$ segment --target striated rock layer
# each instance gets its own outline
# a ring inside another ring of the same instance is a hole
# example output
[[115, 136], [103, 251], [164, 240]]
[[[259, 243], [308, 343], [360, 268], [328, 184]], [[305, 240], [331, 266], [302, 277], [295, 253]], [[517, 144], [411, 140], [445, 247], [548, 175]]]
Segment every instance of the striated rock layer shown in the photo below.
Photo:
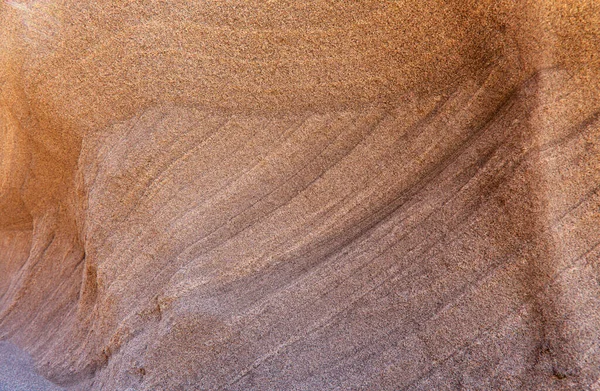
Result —
[[276, 1], [46, 1], [16, 0], [0, 3], [0, 335], [31, 353], [40, 372], [54, 382], [71, 390], [567, 390], [600, 389], [600, 7], [596, 1]]

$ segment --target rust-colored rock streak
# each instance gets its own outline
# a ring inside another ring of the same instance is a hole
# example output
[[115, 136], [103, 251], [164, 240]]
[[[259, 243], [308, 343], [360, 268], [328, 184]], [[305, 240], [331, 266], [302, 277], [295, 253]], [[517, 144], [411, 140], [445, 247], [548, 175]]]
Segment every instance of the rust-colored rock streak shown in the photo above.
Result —
[[11, 0], [0, 3], [0, 335], [30, 353], [40, 374], [71, 390], [600, 390], [600, 3], [591, 0], [519, 1], [466, 0], [346, 1], [230, 0], [174, 1]]

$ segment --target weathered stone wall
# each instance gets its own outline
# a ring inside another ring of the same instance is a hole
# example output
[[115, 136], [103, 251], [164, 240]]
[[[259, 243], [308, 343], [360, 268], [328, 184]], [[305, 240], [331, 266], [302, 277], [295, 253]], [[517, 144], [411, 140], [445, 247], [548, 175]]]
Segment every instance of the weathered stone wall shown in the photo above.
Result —
[[12, 340], [32, 354], [40, 371], [51, 380], [75, 390], [324, 389], [414, 390], [469, 389], [581, 390], [600, 385], [600, 121], [600, 12], [595, 1], [198, 1], [14, 1], [0, 3], [0, 338]]

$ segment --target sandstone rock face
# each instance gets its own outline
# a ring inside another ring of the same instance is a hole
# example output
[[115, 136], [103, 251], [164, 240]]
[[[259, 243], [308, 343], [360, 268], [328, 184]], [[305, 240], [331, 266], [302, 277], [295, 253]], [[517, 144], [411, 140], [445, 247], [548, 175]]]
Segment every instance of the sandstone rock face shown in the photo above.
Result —
[[16, 0], [0, 3], [0, 339], [8, 339], [32, 354], [39, 372], [54, 382], [71, 390], [567, 390], [600, 389], [600, 8], [595, 1], [255, 1], [132, 1]]

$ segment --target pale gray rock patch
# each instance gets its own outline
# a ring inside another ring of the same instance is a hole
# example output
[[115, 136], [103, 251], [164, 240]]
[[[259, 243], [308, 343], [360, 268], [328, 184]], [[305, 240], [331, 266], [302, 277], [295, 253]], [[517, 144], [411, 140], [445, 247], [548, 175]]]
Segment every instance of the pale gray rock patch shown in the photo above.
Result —
[[0, 391], [59, 391], [64, 389], [54, 384], [36, 372], [31, 357], [25, 352], [12, 343], [4, 341], [0, 341]]

